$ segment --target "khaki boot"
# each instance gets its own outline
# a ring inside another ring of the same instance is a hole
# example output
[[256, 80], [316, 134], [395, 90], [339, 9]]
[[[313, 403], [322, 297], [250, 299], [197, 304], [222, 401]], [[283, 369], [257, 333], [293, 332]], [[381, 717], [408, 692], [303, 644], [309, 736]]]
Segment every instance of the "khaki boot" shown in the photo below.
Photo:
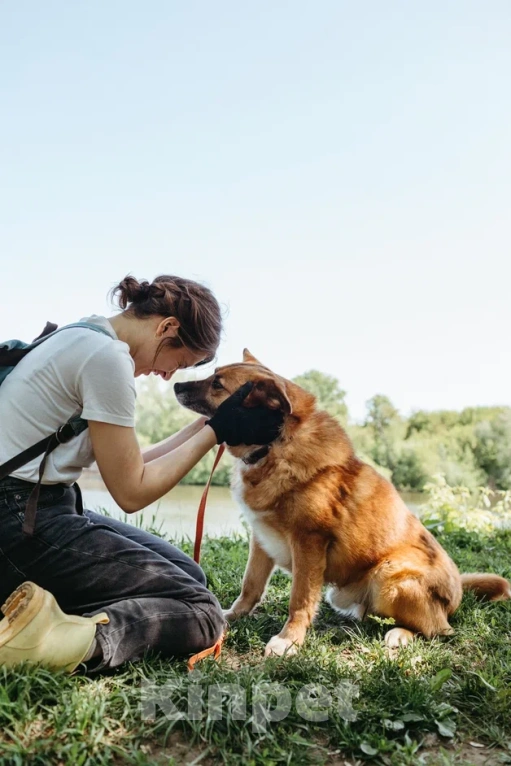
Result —
[[71, 673], [83, 660], [95, 639], [96, 623], [109, 623], [108, 615], [104, 612], [90, 617], [85, 617], [63, 614], [52, 594], [33, 583], [27, 581], [18, 587], [6, 601], [1, 610], [6, 617], [0, 623], [0, 664], [10, 666], [23, 662], [40, 663], [54, 669], [64, 669]]

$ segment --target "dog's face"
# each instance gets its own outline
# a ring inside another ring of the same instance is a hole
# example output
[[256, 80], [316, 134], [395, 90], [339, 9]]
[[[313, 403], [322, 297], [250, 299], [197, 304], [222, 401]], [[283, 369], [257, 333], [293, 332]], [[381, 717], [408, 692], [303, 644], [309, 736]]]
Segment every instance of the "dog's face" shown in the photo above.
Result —
[[178, 400], [180, 404], [197, 413], [212, 417], [221, 403], [248, 381], [253, 382], [254, 386], [244, 400], [244, 406], [251, 407], [261, 405], [271, 409], [280, 409], [286, 414], [292, 414], [293, 408], [286, 387], [286, 381], [275, 374], [262, 364], [245, 349], [242, 363], [229, 365], [219, 368], [208, 379], [175, 384], [174, 389]]

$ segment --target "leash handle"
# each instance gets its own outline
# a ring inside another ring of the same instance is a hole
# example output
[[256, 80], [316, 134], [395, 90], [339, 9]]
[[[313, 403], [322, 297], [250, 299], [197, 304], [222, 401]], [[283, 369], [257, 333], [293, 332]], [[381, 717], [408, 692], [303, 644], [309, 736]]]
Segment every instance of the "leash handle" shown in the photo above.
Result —
[[195, 667], [196, 663], [209, 656], [213, 655], [214, 659], [218, 662], [221, 652], [222, 646], [224, 639], [225, 635], [224, 633], [213, 646], [202, 651], [194, 655], [189, 659], [187, 663], [187, 667], [189, 671], [193, 671]]
[[203, 535], [205, 513], [208, 495], [214, 473], [225, 450], [225, 444], [221, 444], [218, 449], [212, 469], [207, 483], [204, 489], [199, 506], [197, 515], [194, 551], [193, 557], [195, 562], [199, 565], [201, 556], [201, 547]]

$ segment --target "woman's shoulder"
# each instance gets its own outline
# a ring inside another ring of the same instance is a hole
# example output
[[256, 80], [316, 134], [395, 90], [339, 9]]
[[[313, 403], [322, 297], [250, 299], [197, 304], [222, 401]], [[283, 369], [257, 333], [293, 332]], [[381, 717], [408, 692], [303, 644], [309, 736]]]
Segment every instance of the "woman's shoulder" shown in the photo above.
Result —
[[79, 319], [78, 321], [62, 327], [56, 336], [61, 335], [65, 336], [72, 333], [74, 337], [92, 340], [96, 340], [100, 339], [104, 341], [114, 340], [121, 344], [111, 324], [107, 318], [103, 316], [93, 314]]
[[[115, 360], [114, 364], [122, 364], [133, 375], [134, 365], [128, 344], [118, 338], [112, 326], [106, 317], [95, 315], [80, 319], [80, 323], [84, 325], [83, 327], [73, 328], [69, 328], [69, 332], [77, 331], [82, 341], [86, 343], [90, 352], [89, 359], [102, 363], [108, 363], [109, 359]], [[101, 331], [95, 331], [93, 327], [98, 327]]]
[[[80, 319], [78, 323], [73, 323], [63, 328], [27, 356], [33, 356], [33, 360], [43, 364], [51, 357], [53, 365], [80, 374], [89, 369], [102, 368], [105, 372], [116, 371], [117, 375], [123, 372], [133, 377], [134, 364], [127, 344], [119, 339], [107, 318], [101, 316], [91, 315]], [[84, 326], [73, 326], [77, 324]]]
[[80, 319], [77, 321], [61, 327], [47, 342], [54, 346], [74, 346], [77, 344], [81, 347], [82, 351], [86, 348], [95, 349], [106, 348], [111, 349], [115, 353], [123, 352], [129, 355], [129, 346], [124, 342], [119, 340], [112, 326], [106, 317], [95, 315], [91, 315]]

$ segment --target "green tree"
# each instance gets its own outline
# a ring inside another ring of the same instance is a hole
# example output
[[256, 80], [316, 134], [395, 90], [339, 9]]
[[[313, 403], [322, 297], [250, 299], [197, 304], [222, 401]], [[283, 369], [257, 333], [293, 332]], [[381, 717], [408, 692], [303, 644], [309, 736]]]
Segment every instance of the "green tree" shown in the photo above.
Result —
[[394, 457], [391, 478], [395, 486], [401, 490], [406, 490], [419, 492], [422, 491], [429, 478], [419, 454], [413, 449], [408, 447], [403, 449]]
[[393, 471], [395, 464], [395, 445], [396, 439], [395, 426], [400, 425], [400, 415], [388, 397], [384, 395], [378, 394], [371, 398], [367, 403], [367, 413], [364, 425], [372, 433], [373, 441], [371, 456], [376, 463]]
[[293, 378], [293, 382], [315, 396], [319, 407], [338, 420], [341, 424], [346, 425], [348, 418], [348, 412], [345, 399], [346, 392], [341, 389], [339, 381], [334, 377], [316, 370], [310, 370]]
[[421, 410], [420, 410], [413, 413], [408, 419], [405, 439], [411, 438], [414, 434], [433, 433], [432, 421], [429, 413]]
[[511, 411], [502, 412], [492, 421], [483, 421], [476, 426], [476, 441], [474, 452], [477, 463], [485, 473], [489, 483], [499, 489], [511, 489]]
[[374, 430], [375, 434], [378, 434], [381, 438], [386, 433], [391, 425], [399, 419], [399, 413], [390, 400], [386, 395], [377, 394], [366, 403], [367, 410], [366, 425], [371, 426]]

